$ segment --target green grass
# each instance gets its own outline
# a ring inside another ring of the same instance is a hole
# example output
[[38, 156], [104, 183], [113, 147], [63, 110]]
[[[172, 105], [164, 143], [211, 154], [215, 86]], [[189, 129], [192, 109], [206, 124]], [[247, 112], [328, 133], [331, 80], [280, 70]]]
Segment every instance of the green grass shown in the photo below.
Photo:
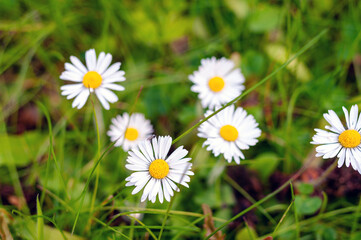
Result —
[[[261, 239], [271, 235], [276, 239], [357, 239], [361, 236], [359, 195], [327, 196], [326, 191], [339, 186], [329, 186], [321, 168], [324, 160], [314, 158], [314, 147], [310, 143], [315, 128], [323, 128], [325, 124], [322, 114], [331, 108], [341, 116], [341, 107], [361, 103], [361, 2], [328, 0], [312, 1], [253, 1], [249, 0], [179, 1], [119, 1], [115, 0], [85, 1], [52, 1], [3, 0], [0, 9], [0, 205], [0, 221], [5, 219], [14, 239], [145, 239], [206, 239], [218, 229], [230, 239]], [[198, 68], [201, 59], [213, 56], [231, 58], [246, 76], [246, 92], [232, 101], [254, 115], [262, 131], [259, 144], [244, 151], [246, 158], [240, 165], [260, 182], [261, 190], [255, 192], [253, 182], [238, 182], [230, 177], [230, 171], [240, 171], [236, 164], [229, 164], [221, 157], [216, 158], [202, 147], [203, 141], [196, 136], [196, 128], [203, 117], [203, 111], [197, 96], [190, 91], [189, 75]], [[192, 159], [194, 175], [188, 188], [184, 188], [169, 202], [140, 204], [140, 194], [131, 195], [132, 188], [125, 187], [125, 178], [131, 173], [124, 168], [127, 155], [122, 149], [113, 147], [106, 133], [113, 117], [124, 112], [142, 112], [152, 122], [156, 135], [171, 135], [175, 146], [184, 145]], [[112, 53], [114, 61], [122, 61], [121, 69], [126, 72], [125, 91], [117, 93], [120, 100], [106, 112], [95, 97], [80, 110], [71, 108], [71, 102], [60, 95], [60, 87], [65, 83], [58, 78], [71, 54], [84, 60], [84, 52], [91, 48]], [[314, 181], [310, 192], [300, 190], [305, 178], [299, 178], [292, 183], [294, 192], [282, 197], [282, 189], [291, 189], [288, 180], [296, 173], [302, 174], [315, 168], [321, 171]], [[213, 213], [214, 229], [209, 232], [203, 224], [207, 217], [202, 210], [202, 203], [209, 205]], [[269, 179], [279, 172], [286, 176], [276, 192]], [[239, 209], [240, 199], [248, 199], [249, 206]], [[139, 220], [131, 214], [142, 214]], [[6, 196], [8, 187], [14, 191]], [[2, 211], [12, 214], [12, 220]], [[6, 232], [2, 224], [0, 233]], [[319, 179], [326, 180], [317, 185]]]

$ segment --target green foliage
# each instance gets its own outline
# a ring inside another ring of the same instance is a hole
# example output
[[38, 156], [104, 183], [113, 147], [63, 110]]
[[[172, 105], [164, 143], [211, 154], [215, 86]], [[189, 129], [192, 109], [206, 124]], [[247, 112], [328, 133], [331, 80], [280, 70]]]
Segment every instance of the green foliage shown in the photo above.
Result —
[[272, 173], [275, 171], [279, 162], [279, 157], [273, 153], [262, 153], [256, 157], [252, 163], [250, 163], [249, 168], [255, 170], [259, 173], [260, 177], [263, 181], [267, 181]]
[[[22, 220], [24, 219], [16, 218], [14, 223], [14, 227], [16, 230], [16, 236], [17, 236], [22, 239], [40, 239], [42, 238], [38, 238], [37, 231], [36, 223], [30, 219], [27, 219], [27, 221]], [[83, 240], [86, 239], [75, 235], [71, 235], [70, 233], [66, 232], [64, 232], [59, 229], [54, 228], [47, 225], [44, 225], [44, 238], [42, 239], [48, 239], [61, 240], [65, 239], [72, 240]]]
[[302, 183], [297, 186], [297, 190], [301, 193], [300, 194], [295, 196], [295, 208], [298, 213], [298, 214], [305, 215], [310, 215], [316, 213], [320, 208], [322, 204], [322, 200], [320, 197], [316, 196], [309, 196], [314, 192], [314, 188], [312, 184]]
[[0, 134], [0, 140], [6, 147], [0, 148], [0, 165], [14, 164], [18, 166], [24, 166], [30, 163], [36, 159], [41, 148], [47, 138], [43, 133], [36, 131], [30, 131], [20, 135], [14, 135]]
[[[0, 205], [15, 218], [7, 222], [14, 239], [99, 239], [140, 239], [158, 237], [164, 221], [163, 239], [201, 239], [213, 232], [205, 232], [202, 204], [206, 203], [212, 208], [214, 227], [225, 226], [220, 230], [230, 239], [262, 239], [271, 235], [276, 239], [360, 239], [359, 222], [358, 196], [320, 198], [320, 192], [333, 187], [309, 183], [295, 184], [297, 190], [294, 203], [287, 194], [276, 195], [273, 191], [285, 182], [271, 182], [274, 176], [293, 176], [313, 155], [314, 147], [309, 144], [315, 128], [322, 128], [327, 124], [321, 115], [331, 108], [342, 115], [341, 107], [361, 102], [360, 50], [361, 46], [361, 2], [328, 0], [310, 1], [253, 1], [249, 0], [203, 1], [164, 1], [72, 0], [52, 1], [6, 0], [1, 2], [0, 13]], [[240, 165], [255, 174], [244, 178], [253, 182], [236, 182], [249, 195], [241, 194], [224, 176], [236, 167], [202, 148], [203, 141], [198, 138], [195, 130], [183, 137], [176, 145], [184, 145], [192, 159], [193, 171], [189, 188], [182, 187], [172, 203], [140, 203], [140, 193], [132, 195], [132, 188], [125, 186], [125, 179], [130, 173], [124, 166], [127, 154], [119, 148], [109, 148], [110, 140], [106, 134], [112, 117], [132, 110], [144, 113], [154, 126], [156, 135], [169, 135], [176, 138], [203, 118], [203, 111], [195, 94], [190, 91], [189, 75], [198, 68], [201, 59], [213, 56], [231, 58], [246, 77], [246, 90], [259, 83], [281, 66], [324, 29], [329, 29], [312, 47], [236, 103], [254, 115], [263, 133], [256, 145], [242, 151], [247, 158]], [[97, 134], [90, 99], [81, 110], [72, 109], [70, 101], [60, 95], [59, 88], [65, 83], [58, 78], [71, 54], [84, 60], [84, 52], [89, 48], [112, 53], [114, 62], [122, 61], [121, 69], [126, 72], [125, 91], [118, 93], [119, 102], [112, 104], [109, 111], [102, 110], [96, 97], [94, 101], [99, 125], [100, 148], [104, 158], [99, 160], [97, 148]], [[251, 198], [259, 206], [251, 205], [254, 210], [233, 218], [247, 207]], [[314, 160], [312, 165], [318, 169], [323, 162]], [[99, 179], [93, 169], [99, 163]], [[271, 192], [268, 202], [261, 200]], [[257, 224], [246, 227], [244, 219], [248, 222]], [[80, 217], [74, 225], [76, 213]], [[170, 214], [164, 222], [167, 209]]]
[[313, 185], [305, 183], [302, 183], [297, 186], [297, 190], [303, 195], [309, 195], [313, 193], [314, 192], [314, 188]]
[[322, 201], [319, 197], [311, 197], [303, 195], [301, 196], [296, 196], [295, 198], [295, 202], [296, 208], [299, 214], [305, 215], [309, 215], [313, 214], [321, 207]]
[[266, 4], [264, 5], [259, 5], [257, 9], [252, 13], [249, 19], [249, 27], [250, 31], [257, 33], [261, 33], [270, 31], [275, 29], [282, 24], [284, 18], [283, 18], [281, 9], [276, 6]]
[[319, 235], [321, 235], [321, 238], [327, 240], [336, 240], [337, 238], [337, 233], [335, 229], [331, 227], [324, 226], [320, 225], [322, 226], [316, 226], [319, 228], [318, 233], [319, 231]]
[[40, 202], [39, 203], [39, 199], [38, 195], [36, 200], [37, 212], [37, 217], [38, 215], [37, 224], [37, 239], [42, 240], [44, 239], [44, 224], [43, 215]]
[[240, 230], [239, 230], [237, 234], [235, 239], [238, 240], [252, 240], [257, 238], [257, 235], [254, 229], [250, 228], [244, 228]]

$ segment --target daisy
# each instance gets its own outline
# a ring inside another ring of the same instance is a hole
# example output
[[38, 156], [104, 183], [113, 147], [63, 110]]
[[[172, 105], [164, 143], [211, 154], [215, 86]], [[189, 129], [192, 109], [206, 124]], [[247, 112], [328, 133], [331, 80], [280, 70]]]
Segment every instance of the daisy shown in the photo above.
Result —
[[316, 133], [313, 137], [311, 144], [316, 144], [321, 146], [316, 147], [316, 157], [322, 156], [324, 159], [329, 158], [338, 157], [338, 167], [340, 168], [344, 163], [348, 168], [350, 165], [361, 174], [361, 134], [360, 136], [361, 128], [361, 113], [358, 117], [358, 106], [353, 104], [349, 114], [347, 109], [343, 107], [346, 120], [346, 129], [334, 111], [330, 110], [323, 115], [326, 120], [331, 126], [326, 125], [325, 128], [330, 131], [327, 131], [319, 129], [315, 129]]
[[123, 91], [124, 87], [114, 83], [125, 81], [124, 71], [120, 71], [120, 61], [109, 66], [112, 60], [112, 55], [101, 52], [97, 60], [95, 49], [91, 49], [85, 52], [86, 67], [84, 66], [78, 58], [73, 56], [70, 57], [71, 63], [65, 63], [65, 71], [61, 73], [60, 79], [75, 82], [75, 84], [69, 84], [61, 87], [62, 93], [60, 94], [67, 96], [67, 99], [75, 98], [72, 104], [73, 108], [77, 107], [79, 109], [83, 107], [89, 96], [90, 92], [94, 92], [105, 109], [109, 110], [109, 103], [107, 102], [113, 103], [117, 101], [118, 97], [110, 90]]
[[[241, 150], [245, 150], [254, 145], [258, 142], [257, 138], [261, 135], [261, 130], [257, 127], [258, 124], [252, 115], [247, 115], [246, 111], [240, 107], [235, 108], [233, 104], [220, 112], [202, 124], [198, 129], [198, 136], [207, 139], [202, 146], [208, 145], [207, 150], [212, 151], [216, 158], [219, 154], [223, 154], [225, 159], [230, 163], [233, 158], [238, 165], [240, 162], [240, 158], [244, 159], [245, 158]], [[206, 117], [213, 113], [213, 111], [208, 110], [205, 115]]]
[[185, 158], [188, 152], [187, 150], [183, 149], [183, 146], [179, 147], [171, 154], [167, 157], [173, 139], [169, 136], [159, 137], [143, 141], [129, 151], [129, 155], [127, 161], [126, 168], [134, 172], [125, 180], [128, 181], [125, 186], [135, 186], [135, 188], [132, 192], [134, 195], [144, 188], [143, 194], [141, 198], [142, 202], [146, 200], [147, 198], [154, 203], [158, 195], [159, 200], [162, 204], [164, 198], [168, 201], [170, 201], [170, 197], [173, 196], [173, 191], [180, 191], [176, 184], [180, 184], [186, 187], [189, 187], [187, 183], [190, 179], [189, 175], [193, 175], [193, 171], [190, 171], [192, 164], [188, 162], [192, 159], [190, 158]]
[[243, 85], [245, 79], [241, 72], [240, 68], [235, 68], [235, 64], [230, 60], [223, 58], [217, 60], [215, 57], [210, 58], [201, 60], [201, 65], [198, 70], [188, 77], [195, 84], [191, 87], [191, 91], [198, 93], [198, 97], [201, 99], [201, 103], [204, 108], [214, 109], [230, 101], [236, 97], [240, 95], [245, 88]]
[[114, 146], [122, 146], [125, 152], [137, 145], [140, 141], [144, 140], [151, 136], [153, 132], [153, 128], [149, 120], [146, 119], [143, 114], [139, 113], [133, 113], [130, 117], [128, 113], [124, 113], [123, 116], [119, 115], [112, 119], [112, 124], [107, 134], [110, 138], [112, 142], [115, 142]]

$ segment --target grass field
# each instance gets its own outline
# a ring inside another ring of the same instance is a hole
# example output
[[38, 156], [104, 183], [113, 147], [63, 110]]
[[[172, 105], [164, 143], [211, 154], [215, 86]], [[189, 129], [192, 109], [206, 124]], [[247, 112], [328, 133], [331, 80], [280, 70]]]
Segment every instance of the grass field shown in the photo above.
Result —
[[[361, 103], [361, 0], [328, 0], [268, 1], [246, 0], [179, 1], [55, 0], [1, 0], [0, 8], [0, 239], [223, 239], [328, 239], [361, 239], [361, 175], [350, 167], [337, 168], [337, 158], [327, 159], [316, 157], [315, 145], [310, 144], [315, 128], [323, 129], [327, 123], [322, 114], [333, 109], [344, 123], [342, 107]], [[222, 155], [216, 157], [202, 146], [204, 140], [197, 136], [197, 127], [205, 112], [196, 94], [190, 90], [192, 83], [187, 77], [199, 68], [201, 59], [213, 57], [231, 59], [245, 76], [245, 91], [233, 101], [254, 116], [262, 132], [257, 144], [244, 151], [245, 159], [239, 164], [227, 162]], [[107, 134], [112, 118], [125, 112], [141, 112], [151, 121], [156, 136], [168, 135], [177, 140], [171, 150], [183, 145], [191, 158], [193, 173], [188, 188], [184, 187], [172, 197], [170, 202], [141, 202], [141, 193], [132, 195], [133, 187], [125, 187], [126, 179], [131, 173], [125, 166], [128, 154], [122, 148], [113, 146]], [[113, 54], [113, 62], [122, 62], [121, 70], [125, 71], [124, 91], [115, 92], [119, 99], [106, 111], [93, 93], [81, 110], [72, 107], [72, 102], [61, 95], [60, 87], [67, 83], [59, 78], [71, 56], [76, 56], [84, 63], [86, 50], [93, 49]]]

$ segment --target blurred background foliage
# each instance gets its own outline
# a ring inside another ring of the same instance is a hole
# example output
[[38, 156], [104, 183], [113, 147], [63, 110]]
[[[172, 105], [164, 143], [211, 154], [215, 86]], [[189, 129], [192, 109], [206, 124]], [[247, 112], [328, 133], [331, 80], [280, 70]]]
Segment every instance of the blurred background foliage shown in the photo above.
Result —
[[[290, 210], [274, 237], [278, 239], [316, 239], [342, 239], [350, 236], [358, 240], [357, 226], [350, 226], [361, 189], [360, 176], [351, 169], [338, 169], [319, 184], [313, 183], [330, 163], [314, 158], [314, 147], [309, 144], [315, 128], [324, 126], [323, 113], [331, 108], [341, 115], [341, 107], [361, 102], [361, 2], [356, 0], [342, 0], [262, 1], [254, 0], [168, 1], [68, 0], [2, 0], [0, 10], [0, 192], [4, 218], [13, 209], [20, 209], [23, 214], [36, 214], [36, 195], [40, 194], [43, 214], [56, 222], [43, 230], [54, 239], [59, 229], [70, 232], [74, 219], [74, 210], [81, 206], [78, 200], [97, 155], [96, 137], [90, 100], [80, 111], [71, 108], [71, 102], [60, 96], [59, 87], [65, 83], [58, 78], [71, 54], [84, 61], [84, 52], [90, 48], [111, 53], [114, 61], [121, 61], [127, 79], [123, 84], [127, 90], [117, 93], [120, 99], [109, 111], [102, 110], [95, 97], [95, 107], [99, 119], [102, 150], [110, 144], [106, 133], [112, 117], [133, 110], [143, 113], [151, 120], [157, 135], [169, 135], [175, 138], [200, 120], [204, 114], [196, 95], [190, 91], [189, 75], [198, 68], [201, 59], [213, 56], [231, 58], [246, 76], [246, 89], [258, 82], [283, 63], [323, 29], [329, 30], [318, 43], [264, 85], [252, 92], [238, 103], [257, 118], [263, 133], [258, 144], [245, 152], [247, 159], [239, 166], [226, 163], [224, 159], [214, 157], [204, 149], [194, 130], [177, 144], [186, 146], [193, 160], [195, 174], [188, 189], [184, 189], [176, 196], [172, 209], [181, 212], [173, 212], [169, 218], [163, 238], [197, 239], [205, 235], [208, 226], [203, 226], [202, 204], [206, 204], [212, 209], [216, 226], [233, 216], [281, 185], [306, 162], [311, 162], [296, 185], [295, 210]], [[120, 212], [131, 211], [132, 207], [139, 206], [139, 194], [132, 197], [130, 188], [124, 188], [124, 179], [130, 174], [124, 167], [126, 155], [119, 147], [111, 151], [101, 163], [101, 173], [94, 217], [129, 236], [142, 239], [147, 231], [124, 214], [109, 224], [110, 219]], [[233, 223], [224, 232], [228, 239], [250, 239], [271, 234], [292, 200], [291, 194], [289, 190]], [[74, 232], [78, 235], [93, 239], [106, 239], [120, 235], [94, 221], [89, 229], [90, 214], [85, 209]], [[13, 237], [21, 239], [34, 239], [33, 221], [19, 213], [8, 220]], [[142, 221], [157, 233], [165, 214], [147, 209]], [[54, 154], [49, 149], [49, 128], [45, 114], [50, 116], [54, 145]], [[84, 208], [88, 210], [94, 184], [93, 180], [84, 200]], [[166, 209], [167, 205], [145, 203], [151, 209]], [[54, 155], [61, 169], [61, 178], [54, 163]], [[45, 111], [41, 110], [39, 103], [45, 105]]]

